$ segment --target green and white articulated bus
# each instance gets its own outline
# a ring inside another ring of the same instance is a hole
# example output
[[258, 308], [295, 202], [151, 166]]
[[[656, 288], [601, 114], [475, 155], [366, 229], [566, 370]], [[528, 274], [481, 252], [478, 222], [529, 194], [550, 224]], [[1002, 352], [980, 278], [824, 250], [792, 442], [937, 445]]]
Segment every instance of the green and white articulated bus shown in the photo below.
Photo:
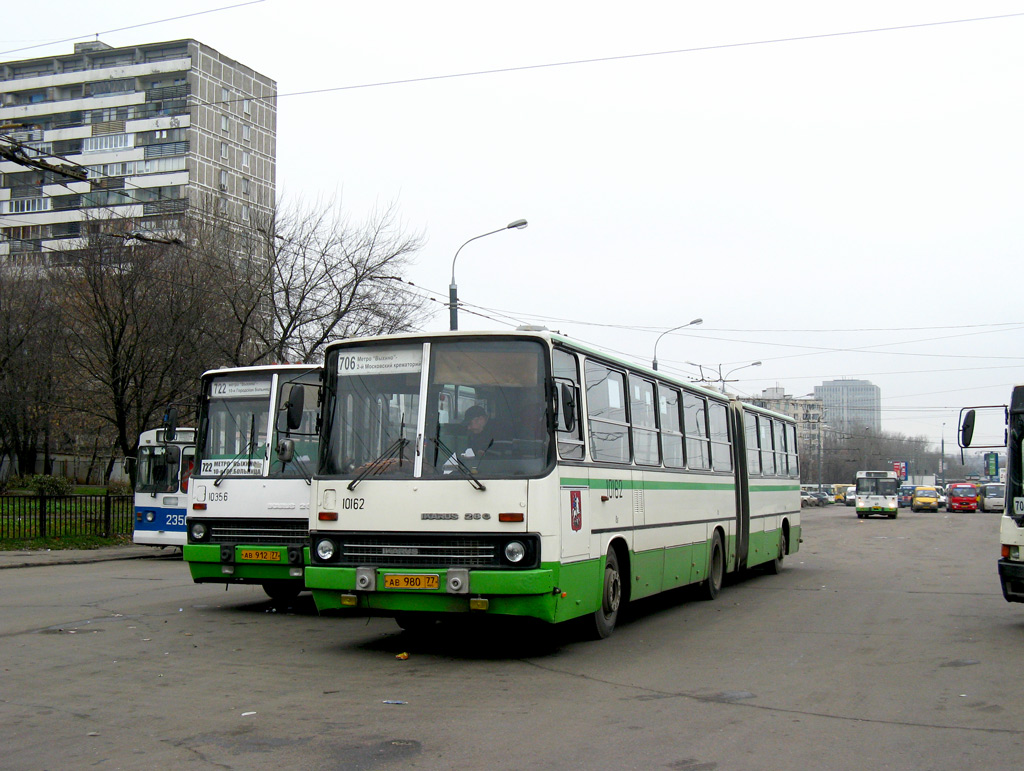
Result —
[[196, 468], [192, 478], [184, 558], [196, 583], [260, 584], [272, 599], [291, 599], [303, 590], [304, 568], [308, 561], [308, 531], [311, 483], [318, 456], [317, 413], [320, 367], [307, 365], [278, 365], [213, 370], [203, 374], [200, 397]]
[[305, 579], [319, 610], [353, 608], [394, 616], [404, 629], [429, 624], [446, 614], [474, 612], [532, 617], [555, 623], [584, 616], [596, 637], [609, 635], [625, 602], [688, 584], [699, 584], [708, 599], [717, 596], [725, 574], [760, 565], [776, 572], [801, 541], [799, 475], [795, 425], [791, 419], [620, 360], [547, 331], [520, 331], [512, 333], [449, 333], [354, 339], [330, 345], [325, 358], [319, 471], [315, 477], [310, 529], [311, 553]]

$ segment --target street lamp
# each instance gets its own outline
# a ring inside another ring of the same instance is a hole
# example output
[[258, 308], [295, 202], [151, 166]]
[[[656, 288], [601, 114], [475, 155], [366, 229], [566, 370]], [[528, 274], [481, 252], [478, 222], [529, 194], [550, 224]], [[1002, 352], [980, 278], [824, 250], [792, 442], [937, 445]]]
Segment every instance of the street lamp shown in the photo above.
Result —
[[942, 424], [942, 435], [940, 447], [940, 485], [945, 486], [946, 480], [945, 473], [944, 450], [944, 435], [946, 424], [944, 421]]
[[452, 262], [452, 267], [451, 282], [449, 288], [450, 330], [458, 330], [457, 309], [458, 302], [457, 297], [457, 288], [455, 280], [455, 263], [460, 252], [468, 243], [490, 235], [512, 229], [523, 229], [527, 227], [528, 223], [526, 219], [519, 219], [510, 223], [503, 228], [491, 231], [474, 237], [462, 244], [456, 252]]
[[696, 318], [690, 322], [667, 330], [661, 333], [656, 340], [654, 347], [654, 354], [652, 364], [652, 368], [656, 371], [658, 370], [657, 353], [656, 355], [658, 343], [668, 333], [687, 327], [703, 324], [703, 318]]
[[703, 365], [693, 362], [687, 361], [686, 364], [697, 367], [700, 372], [700, 382], [712, 382], [716, 381], [720, 383], [720, 389], [723, 394], [725, 393], [725, 382], [736, 382], [728, 380], [729, 375], [742, 369], [750, 367], [762, 366], [762, 361], [757, 361], [737, 367], [728, 371], [723, 375], [722, 370], [722, 364], [718, 364], [716, 368], [718, 375], [710, 380], [704, 376]]

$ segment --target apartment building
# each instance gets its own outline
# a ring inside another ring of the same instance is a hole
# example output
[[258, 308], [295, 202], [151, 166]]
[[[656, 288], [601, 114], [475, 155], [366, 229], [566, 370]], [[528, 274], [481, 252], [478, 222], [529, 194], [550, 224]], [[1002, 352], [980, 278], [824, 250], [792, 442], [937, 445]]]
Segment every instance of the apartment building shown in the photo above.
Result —
[[[0, 237], [0, 261], [59, 262], [81, 245], [85, 222], [111, 220], [133, 233], [160, 234], [174, 232], [189, 207], [212, 209], [242, 223], [270, 212], [275, 200], [276, 82], [192, 39], [115, 48], [98, 41], [76, 44], [73, 54], [0, 63]], [[70, 167], [83, 181], [51, 170], [47, 167]], [[18, 159], [38, 159], [45, 168], [28, 167]]]
[[825, 428], [824, 407], [822, 400], [806, 396], [793, 396], [785, 393], [784, 389], [780, 387], [766, 388], [760, 395], [749, 399], [752, 403], [794, 418], [797, 422], [798, 451], [805, 458], [813, 457], [822, 443]]

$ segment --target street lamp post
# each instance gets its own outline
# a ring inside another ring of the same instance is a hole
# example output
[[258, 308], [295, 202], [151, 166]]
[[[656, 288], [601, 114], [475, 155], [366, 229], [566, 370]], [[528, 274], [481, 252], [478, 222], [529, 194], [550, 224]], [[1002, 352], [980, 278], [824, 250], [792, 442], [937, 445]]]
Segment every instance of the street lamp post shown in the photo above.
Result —
[[696, 318], [690, 322], [667, 330], [661, 333], [656, 340], [654, 347], [654, 354], [652, 362], [652, 368], [656, 371], [658, 370], [657, 351], [658, 344], [665, 335], [671, 332], [687, 327], [699, 325], [703, 323], [703, 318]]
[[944, 421], [942, 424], [942, 435], [940, 447], [940, 483], [944, 488], [945, 484], [945, 472], [944, 449], [944, 435], [946, 424]]
[[457, 306], [458, 308], [457, 287], [455, 280], [455, 263], [460, 252], [468, 243], [490, 235], [512, 229], [522, 229], [527, 227], [528, 223], [526, 219], [519, 219], [510, 223], [506, 226], [474, 237], [462, 244], [456, 252], [452, 262], [452, 267], [451, 282], [449, 288], [450, 330], [458, 330]]

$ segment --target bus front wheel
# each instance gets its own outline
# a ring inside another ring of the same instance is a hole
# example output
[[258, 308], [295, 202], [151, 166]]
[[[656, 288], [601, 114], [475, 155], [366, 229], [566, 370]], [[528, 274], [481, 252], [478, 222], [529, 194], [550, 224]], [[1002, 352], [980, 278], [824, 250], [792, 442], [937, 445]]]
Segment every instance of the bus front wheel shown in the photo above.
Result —
[[610, 547], [607, 554], [602, 587], [601, 606], [592, 615], [593, 635], [601, 640], [610, 636], [615, 627], [618, 615], [623, 599], [622, 579], [617, 554], [614, 548]]

